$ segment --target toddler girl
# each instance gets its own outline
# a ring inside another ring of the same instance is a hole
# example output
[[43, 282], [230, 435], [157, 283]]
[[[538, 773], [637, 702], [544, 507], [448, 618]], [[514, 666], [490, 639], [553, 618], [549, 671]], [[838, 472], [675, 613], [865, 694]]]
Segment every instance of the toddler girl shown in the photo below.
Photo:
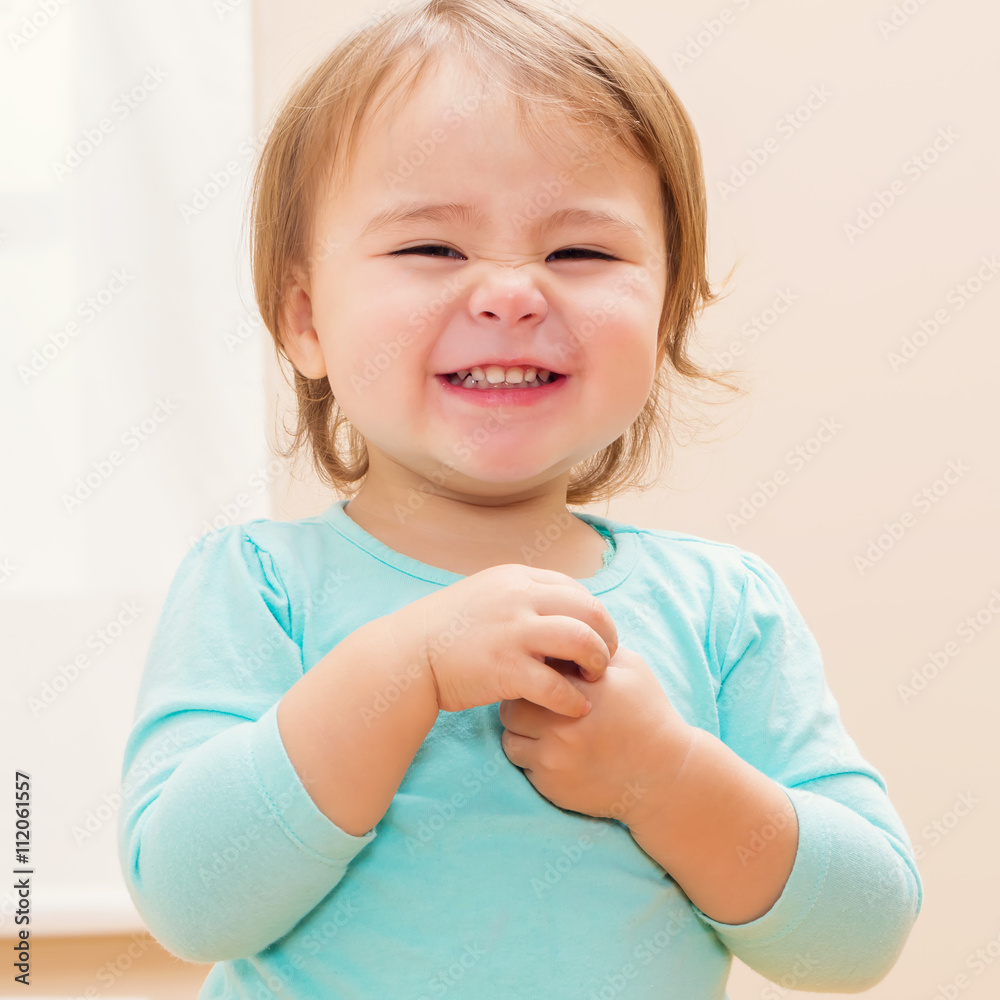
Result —
[[276, 118], [258, 164], [252, 199], [252, 266], [258, 305], [281, 355], [293, 364], [299, 411], [292, 449], [308, 445], [323, 479], [349, 496], [314, 517], [235, 524], [206, 534], [181, 561], [149, 652], [124, 763], [120, 855], [131, 896], [155, 937], [180, 957], [213, 964], [199, 997], [242, 998], [571, 1000], [639, 996], [722, 1000], [733, 954], [784, 988], [855, 992], [877, 983], [894, 965], [920, 908], [922, 887], [907, 834], [878, 774], [844, 729], [813, 636], [785, 587], [766, 561], [733, 545], [566, 510], [640, 486], [665, 420], [670, 375], [710, 379], [685, 354], [694, 315], [714, 297], [705, 278], [706, 218], [700, 151], [689, 118], [657, 68], [620, 34], [550, 0], [420, 0], [357, 30], [298, 86]]

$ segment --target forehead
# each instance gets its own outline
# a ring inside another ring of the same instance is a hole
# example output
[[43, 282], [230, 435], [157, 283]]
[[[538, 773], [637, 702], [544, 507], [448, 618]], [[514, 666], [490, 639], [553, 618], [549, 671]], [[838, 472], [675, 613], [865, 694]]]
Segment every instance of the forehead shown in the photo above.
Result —
[[420, 142], [424, 149], [429, 145], [451, 143], [451, 139], [472, 132], [478, 141], [496, 136], [506, 143], [512, 138], [519, 140], [518, 145], [529, 143], [544, 150], [568, 139], [593, 142], [599, 130], [586, 130], [574, 124], [565, 112], [560, 113], [554, 98], [534, 98], [516, 92], [510, 84], [501, 79], [489, 79], [484, 69], [454, 55], [443, 55], [428, 59], [421, 67], [417, 78], [407, 87], [388, 87], [375, 113], [369, 116], [364, 128], [370, 138], [401, 142]]
[[529, 194], [529, 187], [546, 184], [550, 200], [554, 190], [567, 197], [584, 193], [621, 193], [639, 212], [661, 209], [658, 171], [651, 163], [639, 158], [604, 126], [579, 124], [553, 101], [521, 101], [500, 81], [486, 79], [479, 69], [450, 55], [427, 63], [409, 94], [399, 85], [385, 87], [375, 110], [359, 127], [353, 163], [342, 169], [337, 191], [351, 196], [336, 199], [340, 211], [376, 207], [382, 210], [431, 194], [464, 200], [477, 193], [499, 209], [503, 191], [509, 191], [507, 209]]

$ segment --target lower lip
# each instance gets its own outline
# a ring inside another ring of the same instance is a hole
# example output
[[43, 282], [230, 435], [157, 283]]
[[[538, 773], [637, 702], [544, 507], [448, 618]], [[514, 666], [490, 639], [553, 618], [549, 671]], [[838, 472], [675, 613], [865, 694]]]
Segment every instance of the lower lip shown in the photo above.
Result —
[[436, 375], [436, 379], [447, 391], [474, 404], [485, 406], [527, 406], [544, 401], [559, 393], [561, 388], [568, 380], [568, 376], [563, 376], [538, 388], [524, 389], [468, 389], [461, 385], [454, 386], [445, 375]]

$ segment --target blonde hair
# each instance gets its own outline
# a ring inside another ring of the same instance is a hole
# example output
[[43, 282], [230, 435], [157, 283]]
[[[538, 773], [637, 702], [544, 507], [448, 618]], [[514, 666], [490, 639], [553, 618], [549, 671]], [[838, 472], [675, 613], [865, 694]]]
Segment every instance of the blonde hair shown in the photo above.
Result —
[[[655, 65], [628, 39], [555, 0], [414, 0], [357, 28], [299, 80], [272, 121], [253, 176], [250, 201], [251, 267], [255, 296], [264, 323], [273, 336], [279, 363], [289, 361], [281, 340], [283, 295], [296, 267], [309, 271], [323, 251], [311, 256], [315, 198], [322, 184], [347, 173], [365, 125], [391, 101], [405, 101], [438, 57], [455, 52], [467, 58], [493, 89], [505, 84], [519, 122], [535, 134], [552, 138], [548, 117], [555, 108], [567, 121], [601, 137], [600, 149], [612, 143], [657, 167], [663, 197], [667, 287], [658, 329], [657, 350], [665, 353], [643, 410], [624, 434], [570, 472], [566, 502], [580, 506], [631, 489], [644, 490], [658, 481], [676, 389], [672, 375], [713, 383], [737, 394], [743, 390], [720, 377], [734, 372], [702, 370], [688, 354], [688, 340], [696, 315], [715, 298], [706, 276], [707, 226], [704, 182], [699, 141], [684, 107]], [[296, 369], [297, 424], [284, 458], [308, 446], [318, 476], [340, 493], [355, 496], [368, 469], [367, 444], [339, 407], [326, 378], [309, 379]], [[339, 438], [346, 437], [346, 458], [338, 450]], [[640, 480], [652, 462], [654, 478]]]

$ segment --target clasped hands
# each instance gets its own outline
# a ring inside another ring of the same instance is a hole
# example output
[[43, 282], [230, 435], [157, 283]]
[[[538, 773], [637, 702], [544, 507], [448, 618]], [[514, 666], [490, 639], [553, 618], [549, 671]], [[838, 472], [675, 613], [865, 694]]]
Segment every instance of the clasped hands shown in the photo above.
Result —
[[694, 727], [685, 722], [670, 702], [657, 677], [638, 653], [619, 644], [602, 676], [592, 681], [582, 678], [574, 662], [547, 657], [545, 663], [558, 670], [592, 702], [590, 712], [575, 719], [522, 699], [500, 701], [499, 717], [504, 729], [500, 742], [509, 761], [521, 769], [538, 792], [558, 807], [596, 817], [613, 817], [631, 828], [655, 820], [694, 740]]

